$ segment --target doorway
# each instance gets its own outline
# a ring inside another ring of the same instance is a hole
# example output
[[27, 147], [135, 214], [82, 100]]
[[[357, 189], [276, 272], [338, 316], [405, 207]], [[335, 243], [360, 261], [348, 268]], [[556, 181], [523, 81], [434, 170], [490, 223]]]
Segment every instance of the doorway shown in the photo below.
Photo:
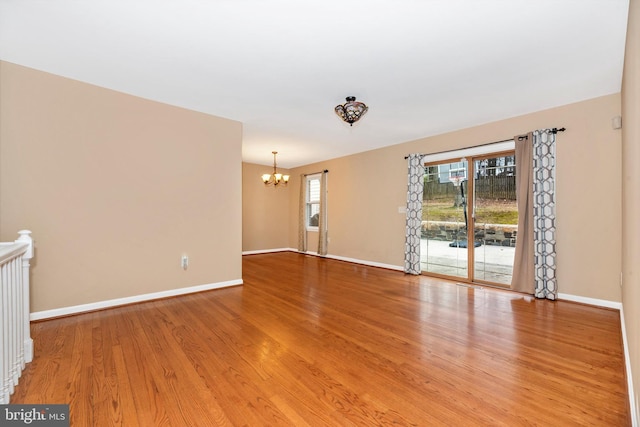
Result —
[[446, 277], [467, 282], [477, 282], [506, 287], [510, 286], [513, 269], [518, 218], [515, 185], [516, 169], [514, 151], [508, 151], [464, 158], [439, 161], [425, 164], [425, 177], [423, 197], [423, 214], [421, 244], [421, 269], [427, 274]]

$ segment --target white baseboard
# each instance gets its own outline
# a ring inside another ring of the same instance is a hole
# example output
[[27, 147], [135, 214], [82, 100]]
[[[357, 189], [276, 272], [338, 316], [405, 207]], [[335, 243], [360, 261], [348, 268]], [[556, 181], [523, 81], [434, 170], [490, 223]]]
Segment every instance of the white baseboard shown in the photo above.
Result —
[[402, 271], [405, 269], [401, 266], [394, 265], [375, 262], [339, 256], [328, 254], [323, 256], [317, 254], [319, 253], [311, 251], [301, 252], [296, 249], [290, 248], [287, 250], [294, 252], [326, 258], [349, 262], [364, 265], [400, 271]]
[[242, 279], [235, 280], [175, 289], [109, 300], [49, 310], [30, 313], [30, 320], [32, 321], [64, 316], [115, 307], [128, 304], [153, 300], [209, 290], [222, 288], [244, 284]]
[[277, 248], [275, 249], [268, 249], [260, 250], [244, 251], [243, 250], [242, 255], [246, 255], [259, 254], [270, 253], [281, 252], [294, 251], [293, 249], [289, 248]]
[[558, 293], [558, 299], [576, 302], [586, 304], [602, 307], [611, 308], [621, 310], [622, 308], [622, 303], [613, 301], [597, 299], [567, 294], [562, 293]]
[[370, 266], [388, 269], [400, 271], [404, 271], [404, 267], [394, 265], [369, 261], [339, 256], [332, 255], [328, 255], [325, 257], [337, 260], [360, 264]]

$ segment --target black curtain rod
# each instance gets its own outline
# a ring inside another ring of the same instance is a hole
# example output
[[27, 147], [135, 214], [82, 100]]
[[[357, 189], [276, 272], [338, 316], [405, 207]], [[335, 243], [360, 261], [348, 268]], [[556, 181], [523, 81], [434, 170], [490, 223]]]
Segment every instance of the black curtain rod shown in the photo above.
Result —
[[[423, 154], [426, 155], [433, 155], [447, 153], [453, 151], [455, 151], [476, 148], [495, 144], [512, 141], [515, 139], [510, 137], [510, 139], [480, 144], [457, 149], [441, 151], [439, 152]], [[554, 128], [550, 129], [550, 133], [556, 134], [559, 132], [563, 132], [567, 129], [563, 127], [564, 128]], [[529, 138], [525, 135], [517, 138], [520, 140]], [[408, 156], [405, 156], [404, 159], [408, 159]]]
[[[566, 131], [566, 128], [562, 127], [563, 128], [555, 128], [549, 129], [550, 132], [555, 135], [556, 134], [559, 132], [563, 132]], [[526, 135], [518, 136], [518, 139], [519, 141], [528, 139], [528, 134]]]
[[314, 174], [324, 173], [322, 172], [327, 173], [330, 171], [326, 169], [325, 170], [317, 172], [310, 173], [306, 174], [303, 174], [303, 176], [316, 175]]

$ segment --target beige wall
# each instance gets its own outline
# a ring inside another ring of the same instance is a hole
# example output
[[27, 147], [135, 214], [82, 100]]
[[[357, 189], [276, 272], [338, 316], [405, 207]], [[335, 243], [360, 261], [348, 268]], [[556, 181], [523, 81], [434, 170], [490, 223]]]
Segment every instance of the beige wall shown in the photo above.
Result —
[[631, 0], [630, 4], [622, 94], [623, 127], [622, 134], [622, 189], [623, 193], [622, 204], [622, 260], [623, 282], [622, 299], [628, 345], [634, 386], [636, 417], [640, 423], [640, 255], [640, 119], [640, 1]]
[[[398, 266], [403, 265], [405, 216], [397, 208], [406, 205], [406, 162], [403, 157], [411, 152], [431, 153], [501, 140], [536, 129], [554, 127], [567, 127], [567, 132], [558, 134], [557, 151], [557, 226], [558, 280], [560, 293], [620, 302], [621, 240], [621, 191], [620, 187], [621, 131], [612, 129], [611, 119], [621, 113], [620, 93], [445, 134], [293, 169], [292, 187], [298, 188], [297, 175], [329, 168], [328, 214], [329, 218], [329, 254], [366, 261]], [[297, 194], [291, 192], [289, 239], [291, 248], [297, 246]]]
[[[36, 257], [32, 270], [32, 311], [40, 311], [179, 288], [241, 279], [241, 152], [242, 128], [240, 123], [138, 98], [0, 61], [0, 241], [14, 240], [21, 228], [31, 229], [36, 242]], [[190, 256], [190, 268], [184, 272], [179, 265], [183, 252]]]
[[[261, 179], [262, 174], [273, 172], [272, 166], [259, 165], [248, 163], [242, 163], [242, 170], [243, 177], [242, 196], [242, 251], [248, 251], [282, 249], [289, 248], [289, 237], [288, 233], [290, 193], [297, 193], [297, 187], [287, 186], [265, 186]], [[288, 174], [289, 170], [277, 168], [279, 173]]]

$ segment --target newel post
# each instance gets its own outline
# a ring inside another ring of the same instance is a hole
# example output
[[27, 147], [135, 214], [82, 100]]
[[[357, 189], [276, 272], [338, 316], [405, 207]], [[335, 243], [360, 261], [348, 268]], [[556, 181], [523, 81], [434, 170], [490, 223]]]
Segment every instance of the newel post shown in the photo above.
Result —
[[24, 347], [24, 360], [27, 364], [33, 360], [33, 341], [30, 335], [30, 259], [33, 258], [34, 250], [33, 240], [31, 236], [31, 231], [27, 230], [22, 230], [17, 233], [21, 236], [16, 241], [16, 243], [27, 243], [28, 247], [25, 253], [22, 257], [23, 303], [23, 310], [22, 308], [24, 331], [23, 329]]

